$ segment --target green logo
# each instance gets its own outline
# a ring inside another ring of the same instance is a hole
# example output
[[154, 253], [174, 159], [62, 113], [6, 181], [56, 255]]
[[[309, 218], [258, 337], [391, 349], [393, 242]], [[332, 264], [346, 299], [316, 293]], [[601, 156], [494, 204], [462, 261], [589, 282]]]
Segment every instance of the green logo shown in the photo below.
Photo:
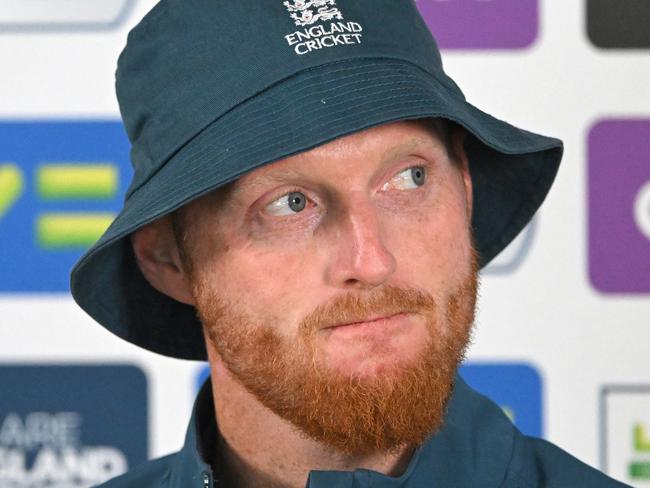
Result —
[[634, 447], [635, 451], [639, 453], [643, 453], [650, 452], [650, 436], [647, 432], [645, 426], [639, 422], [634, 425], [633, 432]]
[[[35, 184], [37, 193], [42, 200], [54, 202], [69, 200], [111, 200], [118, 194], [119, 176], [117, 167], [112, 164], [57, 164], [42, 165], [36, 172]], [[116, 216], [112, 213], [98, 213], [90, 212], [80, 213], [46, 212], [37, 217], [36, 226], [36, 239], [40, 246], [47, 249], [87, 247], [93, 244], [104, 232]], [[21, 169], [13, 163], [0, 164], [0, 221], [25, 191], [25, 182]]]
[[[646, 429], [645, 425], [638, 421], [633, 427], [633, 445], [634, 451], [638, 454], [650, 454], [650, 435]], [[638, 480], [642, 479], [646, 480], [650, 479], [650, 460], [636, 460], [629, 463], [628, 470], [630, 478]]]
[[[108, 163], [75, 164], [57, 163], [49, 163], [38, 167], [36, 174], [36, 189], [42, 200], [49, 201], [82, 200], [110, 200], [116, 197], [119, 189], [119, 176], [117, 166]], [[43, 213], [37, 218], [36, 227], [37, 241], [41, 247], [48, 249], [75, 248], [86, 248], [98, 240], [116, 216], [111, 213], [59, 213]]]
[[116, 166], [109, 163], [87, 164], [73, 164], [57, 163], [42, 165], [37, 169], [36, 180], [37, 191], [42, 199], [50, 200], [85, 199], [101, 200], [112, 199], [117, 195], [119, 182], [118, 177], [118, 170]]

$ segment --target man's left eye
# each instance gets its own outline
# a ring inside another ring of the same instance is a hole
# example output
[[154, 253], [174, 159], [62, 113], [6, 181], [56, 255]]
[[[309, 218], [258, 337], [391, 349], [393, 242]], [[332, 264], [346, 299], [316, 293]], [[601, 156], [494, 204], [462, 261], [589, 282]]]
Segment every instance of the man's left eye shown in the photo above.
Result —
[[275, 200], [266, 206], [266, 211], [270, 214], [276, 216], [285, 216], [295, 214], [300, 212], [307, 206], [307, 197], [301, 192], [295, 191], [284, 195], [281, 197]]
[[387, 189], [391, 187], [399, 189], [413, 189], [422, 186], [426, 180], [426, 168], [422, 166], [415, 166], [405, 169], [396, 175], [388, 182], [384, 185], [383, 189]]

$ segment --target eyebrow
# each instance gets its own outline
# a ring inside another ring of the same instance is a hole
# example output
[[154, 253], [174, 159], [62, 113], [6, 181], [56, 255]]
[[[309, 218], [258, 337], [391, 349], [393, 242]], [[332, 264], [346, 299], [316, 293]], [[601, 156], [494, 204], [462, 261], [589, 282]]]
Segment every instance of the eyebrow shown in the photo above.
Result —
[[427, 138], [419, 137], [415, 137], [409, 141], [394, 147], [388, 150], [382, 157], [380, 163], [382, 166], [393, 160], [398, 158], [406, 153], [411, 152], [428, 142]]
[[254, 190], [255, 188], [267, 186], [270, 184], [283, 184], [292, 179], [298, 179], [306, 177], [305, 171], [301, 171], [292, 169], [286, 169], [276, 174], [272, 173], [267, 173], [251, 178], [247, 181], [241, 183], [241, 179], [236, 181], [231, 190], [230, 196], [235, 198], [245, 192]]

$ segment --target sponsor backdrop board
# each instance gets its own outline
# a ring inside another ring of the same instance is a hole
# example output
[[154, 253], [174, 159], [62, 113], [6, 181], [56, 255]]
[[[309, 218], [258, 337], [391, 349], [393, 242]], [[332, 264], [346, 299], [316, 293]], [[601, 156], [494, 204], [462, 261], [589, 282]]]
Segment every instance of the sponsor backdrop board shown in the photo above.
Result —
[[[483, 274], [475, 336], [462, 372], [468, 382], [499, 404], [523, 432], [552, 440], [581, 459], [636, 487], [650, 486], [650, 280], [650, 41], [650, 8], [645, 0], [416, 0], [427, 24], [441, 43], [446, 68], [463, 89], [469, 101], [492, 114], [526, 128], [562, 138], [566, 144], [565, 158], [556, 183], [538, 217]], [[48, 486], [86, 487], [143, 461], [180, 447], [199, 379], [205, 377], [205, 364], [168, 359], [142, 351], [108, 334], [76, 307], [68, 294], [68, 269], [118, 211], [131, 175], [127, 139], [121, 127], [114, 92], [114, 65], [130, 28], [154, 5], [153, 0], [5, 0], [0, 11], [0, 94], [0, 431], [0, 485], [18, 488]], [[345, 0], [336, 0], [337, 7], [345, 14]]]
[[616, 478], [631, 480], [635, 486], [650, 487], [650, 385], [619, 385], [605, 385], [601, 392], [601, 436], [603, 441], [601, 447], [601, 465]]
[[[75, 488], [96, 484], [146, 460], [148, 453], [148, 409], [146, 377], [139, 368], [129, 365], [60, 365], [39, 364], [35, 365], [0, 365], [0, 390], [4, 393], [0, 398], [0, 487], [51, 486]], [[123, 418], [123, 412], [129, 412], [128, 418]]]

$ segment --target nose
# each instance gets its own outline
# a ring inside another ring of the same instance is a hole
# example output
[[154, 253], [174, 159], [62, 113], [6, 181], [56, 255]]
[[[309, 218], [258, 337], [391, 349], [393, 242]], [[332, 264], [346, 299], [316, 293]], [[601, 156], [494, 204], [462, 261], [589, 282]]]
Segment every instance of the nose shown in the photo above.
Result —
[[373, 203], [364, 197], [358, 197], [351, 200], [342, 208], [333, 224], [333, 252], [326, 268], [326, 280], [331, 286], [351, 288], [371, 288], [381, 285], [396, 271], [396, 260], [387, 247], [384, 239], [387, 229], [382, 227], [377, 209]]

